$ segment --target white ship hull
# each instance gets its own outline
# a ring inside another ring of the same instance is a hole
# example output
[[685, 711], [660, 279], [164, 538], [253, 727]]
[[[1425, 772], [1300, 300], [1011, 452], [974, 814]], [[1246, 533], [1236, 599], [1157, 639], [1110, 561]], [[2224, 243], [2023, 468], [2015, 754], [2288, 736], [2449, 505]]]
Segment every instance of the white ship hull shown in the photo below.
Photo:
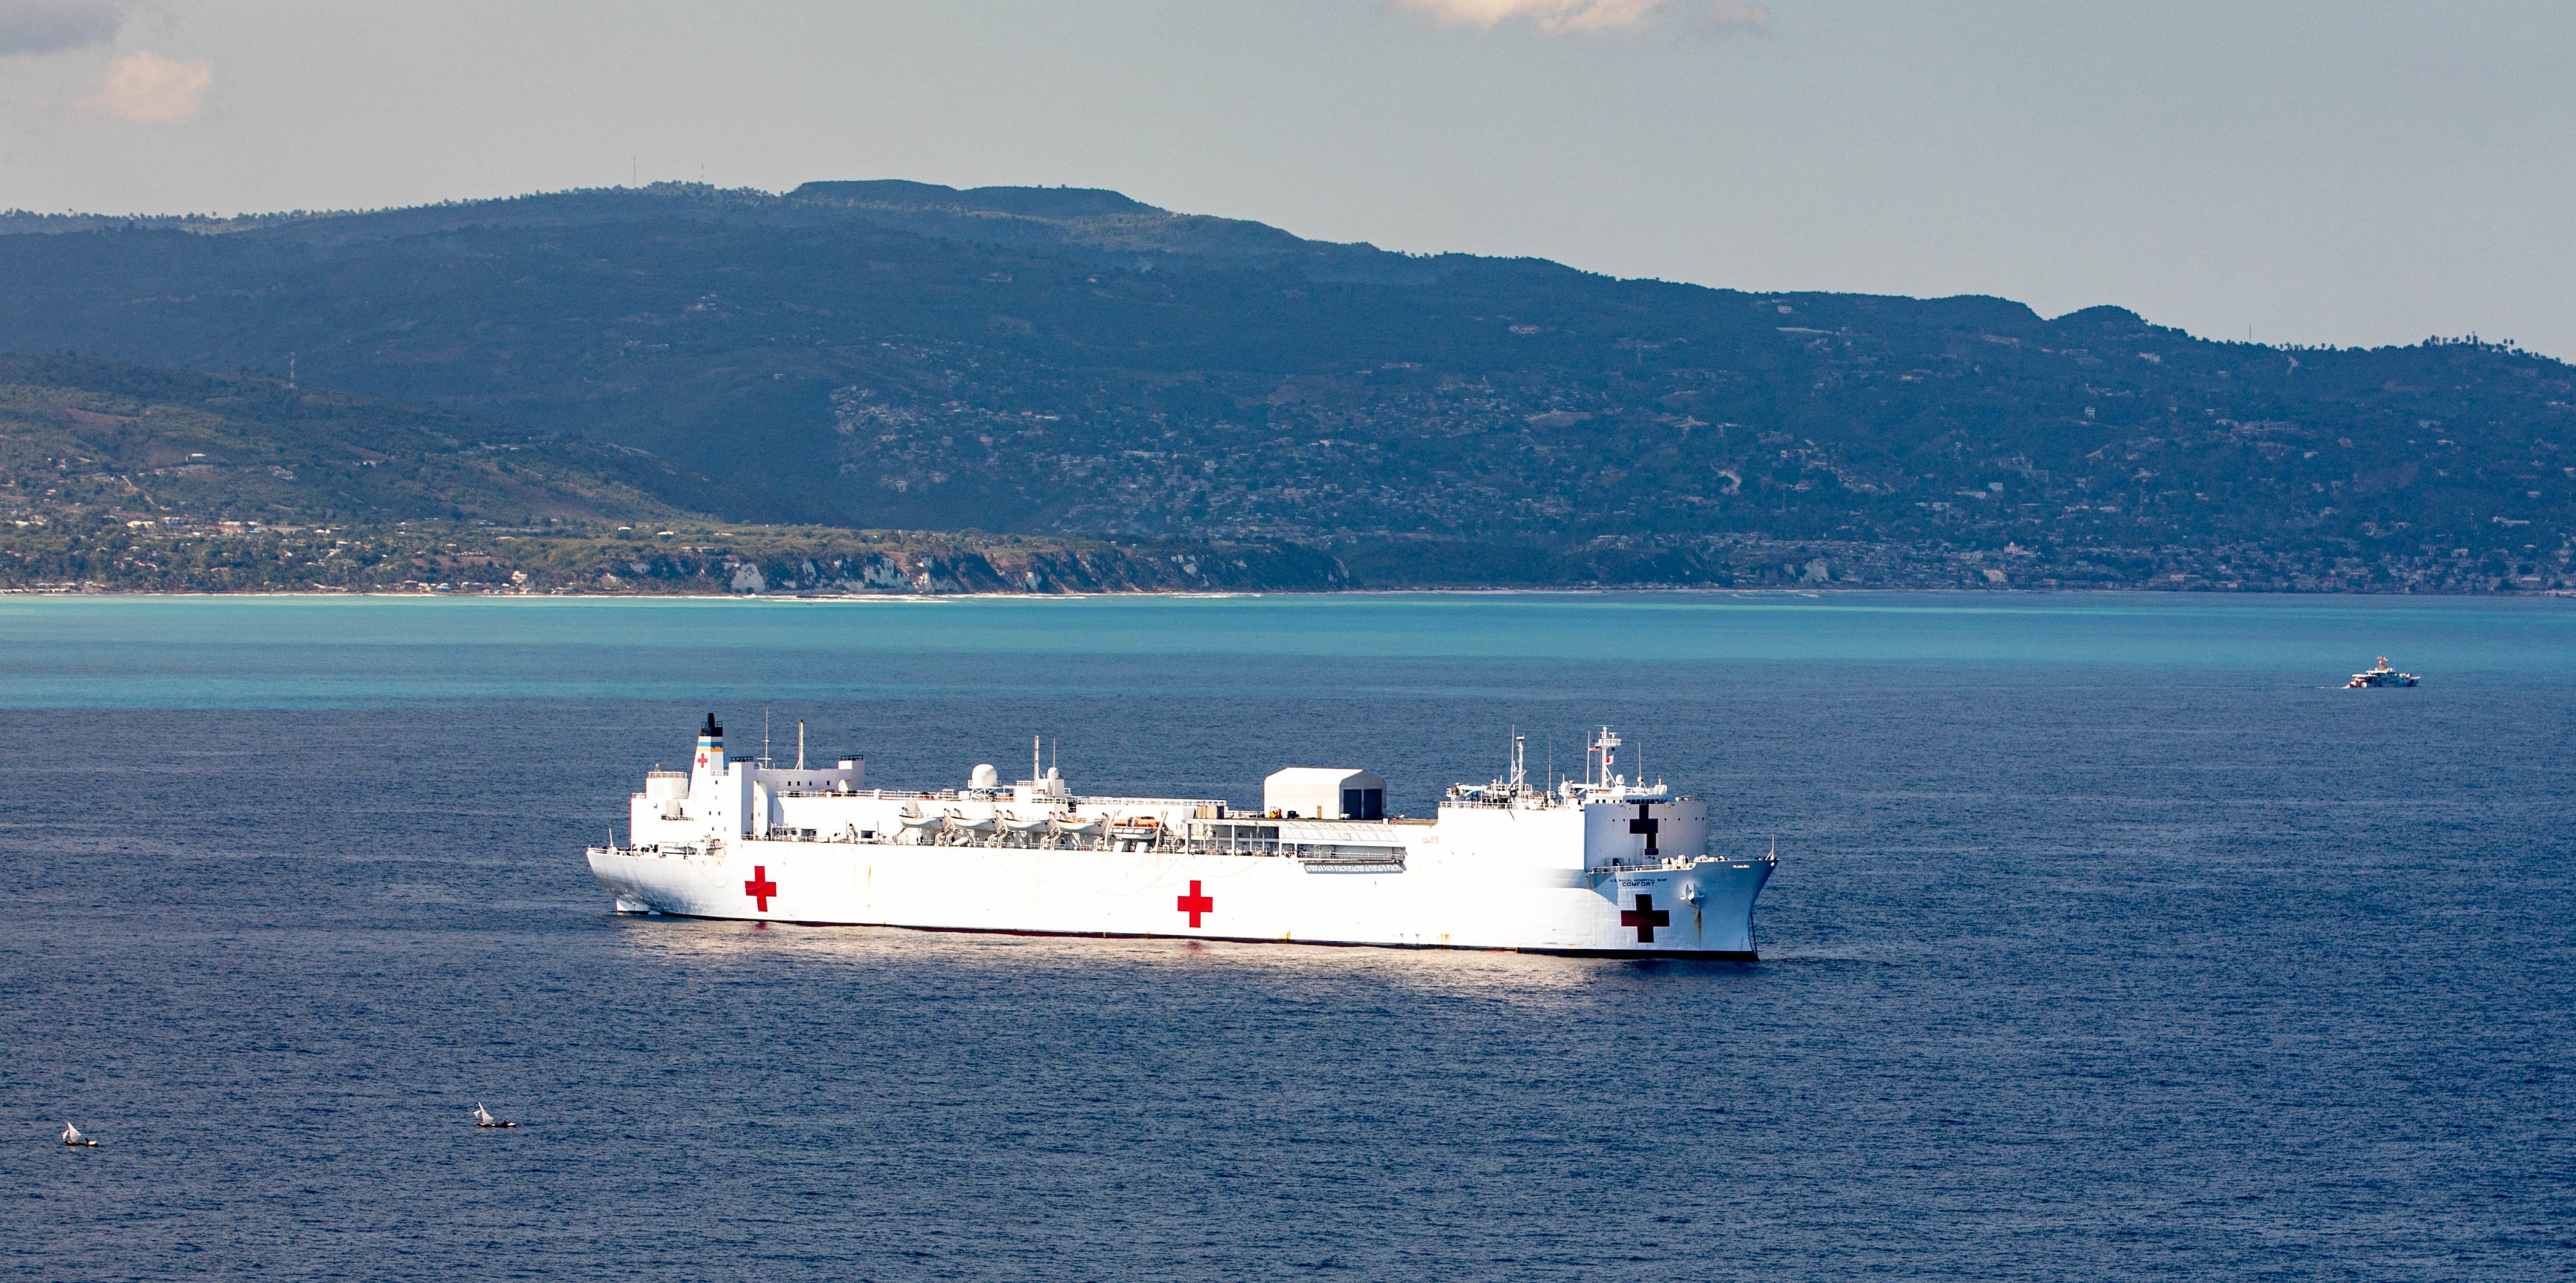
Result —
[[1028, 934], [1192, 938], [1238, 941], [1754, 960], [1757, 954], [1751, 911], [1775, 863], [1704, 858], [1672, 867], [1606, 870], [1458, 867], [1416, 858], [1401, 866], [1304, 863], [1292, 858], [1157, 851], [1060, 850], [745, 840], [708, 853], [664, 855], [625, 848], [591, 848], [589, 867], [624, 911], [710, 918]]

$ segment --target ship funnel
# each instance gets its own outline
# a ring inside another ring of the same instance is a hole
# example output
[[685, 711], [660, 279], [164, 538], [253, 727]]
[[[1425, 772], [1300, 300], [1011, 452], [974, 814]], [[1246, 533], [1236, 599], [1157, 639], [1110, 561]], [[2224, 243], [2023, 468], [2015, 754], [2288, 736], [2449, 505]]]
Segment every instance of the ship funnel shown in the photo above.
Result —
[[699, 782], [723, 774], [725, 770], [723, 731], [710, 711], [699, 733], [693, 759], [692, 793], [699, 791]]

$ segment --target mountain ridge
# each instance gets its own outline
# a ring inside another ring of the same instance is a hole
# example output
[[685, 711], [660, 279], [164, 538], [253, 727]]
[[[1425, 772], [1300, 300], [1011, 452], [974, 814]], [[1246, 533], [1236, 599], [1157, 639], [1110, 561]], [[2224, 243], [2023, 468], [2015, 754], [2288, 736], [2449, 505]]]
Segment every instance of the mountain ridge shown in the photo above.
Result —
[[2013, 300], [1741, 291], [1598, 276], [1544, 261], [1414, 255], [1302, 239], [1267, 225], [1176, 214], [1097, 189], [943, 187], [873, 179], [761, 194], [674, 184], [206, 227], [0, 219], [0, 227], [64, 234], [0, 236], [0, 348], [89, 352], [144, 364], [282, 372], [291, 354], [312, 382], [647, 452], [715, 488], [709, 504], [726, 521], [1008, 532], [1050, 538], [1286, 541], [1387, 572], [1450, 565], [1471, 582], [1557, 582], [1611, 549], [1708, 575], [1747, 543], [1819, 541], [1927, 557], [2038, 554], [2079, 582], [2406, 587], [2461, 579], [2426, 567], [2467, 557], [2491, 585], [2556, 583], [2576, 528], [2576, 476], [2563, 454], [2576, 382], [2565, 364], [2503, 345], [2447, 341], [2378, 349], [2287, 348], [2201, 339], [2108, 305], [2048, 318]]

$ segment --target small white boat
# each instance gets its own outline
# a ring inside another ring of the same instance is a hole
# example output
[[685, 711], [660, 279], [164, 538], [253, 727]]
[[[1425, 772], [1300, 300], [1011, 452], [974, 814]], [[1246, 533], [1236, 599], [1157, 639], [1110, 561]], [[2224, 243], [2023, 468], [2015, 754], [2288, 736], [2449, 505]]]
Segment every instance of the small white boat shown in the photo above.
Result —
[[82, 1147], [97, 1147], [99, 1142], [79, 1131], [76, 1126], [67, 1121], [61, 1136], [61, 1143], [67, 1146]]
[[515, 1128], [518, 1123], [500, 1120], [490, 1113], [479, 1101], [473, 1109], [476, 1120], [476, 1125], [481, 1128]]
[[2417, 685], [2420, 679], [2417, 675], [2395, 671], [2386, 656], [2379, 656], [2374, 668], [2353, 674], [2344, 689], [2357, 689], [2387, 687], [2412, 687]]

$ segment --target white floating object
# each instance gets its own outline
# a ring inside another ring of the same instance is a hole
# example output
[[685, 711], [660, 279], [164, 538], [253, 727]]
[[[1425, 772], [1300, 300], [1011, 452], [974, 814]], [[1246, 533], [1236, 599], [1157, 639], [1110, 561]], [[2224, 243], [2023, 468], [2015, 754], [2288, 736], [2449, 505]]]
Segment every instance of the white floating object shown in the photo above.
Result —
[[79, 1147], [96, 1147], [98, 1142], [82, 1133], [74, 1125], [67, 1121], [60, 1140], [64, 1145]]
[[2392, 668], [2386, 656], [2380, 656], [2373, 668], [2353, 674], [2344, 689], [2358, 689], [2388, 687], [2414, 687], [2422, 680], [2416, 675], [2397, 671]]
[[474, 1109], [477, 1126], [483, 1128], [513, 1128], [517, 1126], [515, 1122], [503, 1121], [492, 1116], [479, 1100]]

